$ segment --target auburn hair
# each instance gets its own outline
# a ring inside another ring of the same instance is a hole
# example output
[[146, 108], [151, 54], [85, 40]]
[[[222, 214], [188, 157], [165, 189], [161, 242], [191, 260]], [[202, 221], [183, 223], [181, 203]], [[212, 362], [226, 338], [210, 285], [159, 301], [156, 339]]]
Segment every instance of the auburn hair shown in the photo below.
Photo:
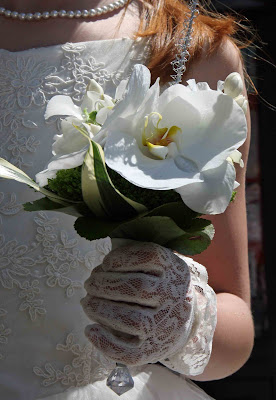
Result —
[[[147, 67], [151, 70], [153, 82], [159, 75], [162, 83], [167, 82], [172, 74], [172, 67], [170, 63], [175, 58], [176, 52], [176, 43], [184, 37], [183, 29], [184, 23], [189, 17], [189, 9], [187, 3], [182, 0], [140, 0], [141, 4], [141, 21], [136, 37], [150, 37], [151, 53]], [[188, 62], [192, 62], [200, 57], [202, 51], [207, 52], [207, 55], [212, 54], [227, 37], [239, 48], [247, 47], [249, 42], [237, 40], [234, 35], [239, 31], [240, 23], [233, 15], [223, 15], [216, 12], [209, 11], [201, 5], [198, 8], [200, 13], [194, 20], [192, 40], [189, 49], [190, 58]]]

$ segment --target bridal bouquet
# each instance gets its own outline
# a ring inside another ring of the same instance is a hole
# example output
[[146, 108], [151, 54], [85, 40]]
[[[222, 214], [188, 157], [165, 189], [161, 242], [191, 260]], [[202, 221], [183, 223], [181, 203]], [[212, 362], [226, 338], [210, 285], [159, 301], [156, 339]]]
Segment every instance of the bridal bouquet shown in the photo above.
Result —
[[54, 96], [48, 103], [45, 115], [46, 119], [56, 116], [62, 117], [60, 134], [55, 136], [52, 148], [53, 157], [45, 170], [38, 173], [35, 181], [4, 159], [0, 159], [0, 177], [17, 180], [28, 185], [45, 196], [24, 206], [26, 211], [48, 210], [57, 211], [77, 216], [75, 228], [79, 234], [91, 240], [105, 237], [129, 239], [154, 242], [186, 255], [194, 255], [206, 249], [214, 236], [214, 229], [210, 221], [200, 216], [223, 213], [233, 198], [238, 184], [235, 180], [236, 174], [234, 162], [242, 164], [241, 154], [237, 149], [245, 142], [247, 129], [245, 116], [247, 102], [242, 94], [243, 83], [239, 73], [231, 73], [224, 82], [219, 80], [217, 90], [211, 90], [206, 82], [197, 83], [190, 79], [186, 86], [178, 84], [169, 87], [160, 94], [159, 79], [150, 87], [150, 72], [144, 65], [136, 65], [128, 82], [123, 81], [117, 88], [115, 99], [106, 94], [98, 83], [93, 80], [89, 84], [81, 106], [75, 105], [69, 96]]

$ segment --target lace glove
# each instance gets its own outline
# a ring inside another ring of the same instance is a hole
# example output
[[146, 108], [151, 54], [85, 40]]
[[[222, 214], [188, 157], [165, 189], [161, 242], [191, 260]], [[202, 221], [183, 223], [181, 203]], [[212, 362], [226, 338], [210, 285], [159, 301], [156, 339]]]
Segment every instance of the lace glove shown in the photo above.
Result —
[[199, 306], [196, 297], [199, 289], [195, 289], [191, 271], [187, 262], [191, 259], [176, 256], [171, 250], [152, 243], [137, 243], [113, 250], [104, 259], [102, 265], [94, 270], [85, 285], [88, 294], [82, 301], [82, 305], [88, 317], [99, 324], [94, 324], [87, 327], [86, 334], [90, 341], [107, 356], [116, 361], [131, 365], [141, 365], [160, 361], [173, 369], [178, 368], [175, 354], [185, 352], [185, 346], [198, 330], [194, 327], [194, 323], [198, 324], [197, 317]]

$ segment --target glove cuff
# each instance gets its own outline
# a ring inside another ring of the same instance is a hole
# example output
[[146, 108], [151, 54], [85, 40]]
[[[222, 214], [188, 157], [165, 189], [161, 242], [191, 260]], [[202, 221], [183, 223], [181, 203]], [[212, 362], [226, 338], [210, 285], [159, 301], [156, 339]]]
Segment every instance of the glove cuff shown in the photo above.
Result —
[[199, 375], [203, 372], [209, 361], [211, 355], [213, 338], [217, 320], [217, 310], [216, 295], [214, 291], [208, 284], [208, 275], [205, 267], [189, 258], [178, 254], [177, 255], [186, 262], [190, 269], [192, 282], [194, 289], [194, 319], [191, 331], [187, 341], [184, 347], [179, 348], [177, 352], [160, 361], [165, 366], [172, 370], [188, 376], [194, 376]]

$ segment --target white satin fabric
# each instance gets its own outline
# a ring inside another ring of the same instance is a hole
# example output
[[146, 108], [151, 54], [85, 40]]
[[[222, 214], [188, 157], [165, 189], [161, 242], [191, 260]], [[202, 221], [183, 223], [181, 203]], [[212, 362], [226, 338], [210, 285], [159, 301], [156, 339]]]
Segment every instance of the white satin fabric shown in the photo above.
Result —
[[[105, 378], [115, 365], [97, 352], [84, 335], [84, 327], [90, 323], [80, 305], [80, 299], [86, 295], [82, 285], [95, 267], [111, 249], [110, 239], [106, 239], [90, 242], [78, 236], [73, 229], [74, 218], [53, 212], [43, 212], [29, 213], [22, 210], [22, 203], [36, 199], [38, 195], [28, 188], [15, 182], [0, 180], [0, 386], [1, 400], [71, 400], [114, 399], [118, 397], [105, 385]], [[70, 95], [76, 103], [80, 102], [90, 78], [97, 80], [108, 94], [112, 96], [118, 83], [129, 76], [135, 63], [145, 62], [147, 51], [142, 41], [133, 42], [129, 39], [109, 40], [60, 45], [15, 52], [0, 50], [0, 155], [26, 172], [32, 178], [44, 168], [51, 156], [52, 137], [58, 132], [59, 118], [45, 122], [44, 115], [47, 102], [53, 95], [60, 94]], [[133, 371], [136, 388], [120, 397], [125, 400], [182, 400], [211, 399], [189, 381], [177, 376], [167, 368], [156, 365], [148, 365]]]

